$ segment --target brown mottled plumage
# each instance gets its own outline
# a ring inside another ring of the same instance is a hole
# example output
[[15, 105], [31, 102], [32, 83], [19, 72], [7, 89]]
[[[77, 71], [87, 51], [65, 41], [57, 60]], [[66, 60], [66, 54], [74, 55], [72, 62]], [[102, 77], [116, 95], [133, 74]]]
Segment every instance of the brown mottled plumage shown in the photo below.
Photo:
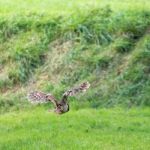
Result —
[[65, 92], [63, 95], [62, 99], [59, 101], [56, 100], [50, 93], [48, 94], [42, 92], [36, 91], [32, 92], [28, 94], [28, 98], [31, 103], [44, 103], [51, 102], [53, 103], [55, 107], [54, 112], [58, 114], [62, 114], [69, 111], [69, 105], [67, 100], [69, 96], [73, 96], [77, 94], [77, 93], [84, 92], [90, 87], [90, 84], [87, 82], [82, 83], [80, 86], [79, 86], [71, 89]]

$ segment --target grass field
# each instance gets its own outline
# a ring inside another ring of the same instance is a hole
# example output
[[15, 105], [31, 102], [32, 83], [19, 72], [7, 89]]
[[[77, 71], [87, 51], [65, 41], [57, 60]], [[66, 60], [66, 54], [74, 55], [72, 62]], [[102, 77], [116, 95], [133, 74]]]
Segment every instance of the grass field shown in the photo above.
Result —
[[70, 111], [70, 112], [60, 116], [53, 114], [48, 113], [44, 108], [36, 108], [35, 110], [31, 110], [18, 112], [8, 113], [0, 116], [0, 150], [44, 150], [48, 149], [55, 150], [115, 150], [150, 150], [150, 112], [149, 108], [142, 108], [123, 109], [119, 108], [107, 109], [81, 109], [77, 111]]
[[[144, 0], [76, 0], [0, 0], [0, 150], [150, 150], [150, 63], [150, 0]], [[26, 94], [32, 90], [39, 90], [45, 92], [54, 94], [59, 100], [62, 93], [74, 86], [87, 80], [91, 85], [90, 89], [85, 94], [70, 98], [71, 111], [63, 115], [59, 116], [48, 112], [49, 103], [42, 106], [33, 106], [27, 101]]]
[[149, 9], [150, 7], [150, 2], [147, 0], [125, 0], [121, 1], [117, 0], [89, 0], [91, 1], [83, 0], [75, 0], [77, 1], [71, 0], [42, 0], [44, 1], [38, 0], [28, 0], [24, 1], [20, 0], [1, 0], [0, 3], [0, 14], [6, 15], [9, 14], [23, 13], [25, 12], [27, 13], [32, 11], [33, 12], [46, 13], [55, 14], [70, 13], [76, 11], [76, 9], [80, 10], [85, 11], [86, 8], [91, 7], [96, 7], [108, 5], [112, 6], [114, 10], [123, 9], [130, 9], [128, 8], [135, 9]]

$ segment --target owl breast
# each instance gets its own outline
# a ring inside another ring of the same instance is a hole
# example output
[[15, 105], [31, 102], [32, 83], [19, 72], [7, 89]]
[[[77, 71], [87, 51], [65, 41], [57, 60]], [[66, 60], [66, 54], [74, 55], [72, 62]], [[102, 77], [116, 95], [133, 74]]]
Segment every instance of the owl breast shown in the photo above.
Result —
[[67, 104], [66, 103], [63, 107], [63, 111], [65, 112], [69, 111], [69, 105]]

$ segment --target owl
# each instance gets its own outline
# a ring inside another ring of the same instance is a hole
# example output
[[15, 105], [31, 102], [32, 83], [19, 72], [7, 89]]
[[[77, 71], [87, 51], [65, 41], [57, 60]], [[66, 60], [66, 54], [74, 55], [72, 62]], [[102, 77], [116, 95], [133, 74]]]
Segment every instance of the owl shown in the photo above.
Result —
[[[62, 96], [62, 98], [59, 102], [52, 94], [48, 93], [48, 94], [38, 91], [34, 91], [29, 93], [27, 97], [28, 97], [28, 100], [32, 103], [45, 103], [49, 102], [53, 103], [53, 104], [55, 108], [53, 111], [54, 112], [57, 114], [61, 114], [65, 113], [69, 111], [69, 107], [68, 98], [70, 96], [74, 96], [79, 93], [86, 92], [87, 90], [90, 86], [89, 82], [85, 82], [83, 83], [78, 86], [66, 91]], [[52, 111], [51, 109], [50, 111]]]

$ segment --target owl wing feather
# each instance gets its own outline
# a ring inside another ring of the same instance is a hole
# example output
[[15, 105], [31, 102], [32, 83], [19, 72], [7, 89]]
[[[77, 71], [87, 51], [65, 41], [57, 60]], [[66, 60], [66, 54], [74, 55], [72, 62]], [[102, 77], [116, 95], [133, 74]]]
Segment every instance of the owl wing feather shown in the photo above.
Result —
[[55, 97], [50, 94], [48, 94], [38, 91], [32, 91], [34, 92], [30, 92], [27, 97], [28, 97], [28, 100], [32, 103], [46, 103], [50, 101], [56, 106], [57, 106], [57, 100], [54, 98]]
[[63, 95], [63, 97], [74, 96], [79, 93], [86, 92], [89, 87], [90, 87], [90, 83], [89, 82], [85, 82], [83, 83], [78, 86], [66, 91]]
[[57, 107], [61, 104], [64, 105], [62, 104], [66, 104], [67, 98], [70, 96], [74, 96], [79, 93], [86, 92], [87, 90], [90, 86], [89, 82], [85, 82], [76, 87], [72, 88], [71, 89], [66, 91], [63, 95], [63, 97], [61, 101], [59, 103], [55, 98], [55, 97], [50, 94], [48, 94], [38, 91], [34, 91], [29, 93], [28, 96], [28, 100], [32, 103], [46, 103], [50, 101], [54, 104], [55, 107]]

